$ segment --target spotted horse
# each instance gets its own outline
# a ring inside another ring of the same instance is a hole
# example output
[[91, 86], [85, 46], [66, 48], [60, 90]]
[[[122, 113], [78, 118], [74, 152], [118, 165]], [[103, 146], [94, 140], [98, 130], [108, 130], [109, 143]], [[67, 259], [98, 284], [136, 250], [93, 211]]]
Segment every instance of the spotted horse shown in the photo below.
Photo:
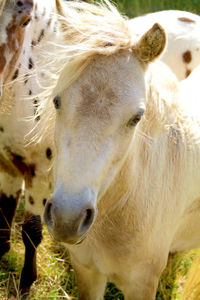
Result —
[[48, 49], [54, 46], [46, 44], [49, 41], [56, 41], [58, 34], [56, 20], [56, 12], [55, 1], [23, 0], [18, 1], [10, 0], [1, 2], [0, 11], [0, 84], [1, 90], [0, 113], [0, 230], [0, 258], [10, 249], [10, 237], [12, 221], [15, 213], [19, 198], [22, 192], [23, 181], [25, 185], [25, 196], [26, 208], [25, 219], [22, 229], [22, 235], [25, 246], [25, 261], [21, 276], [20, 289], [22, 294], [28, 293], [30, 286], [37, 276], [36, 263], [36, 249], [41, 241], [41, 224], [40, 215], [43, 210], [46, 199], [50, 195], [52, 187], [52, 180], [50, 175], [53, 158], [53, 150], [48, 135], [43, 139], [41, 143], [30, 142], [35, 133], [34, 128], [39, 128], [39, 122], [40, 118], [37, 113], [38, 98], [32, 96], [41, 92], [45, 88], [41, 85], [45, 77], [45, 73], [34, 74], [34, 66], [38, 56], [42, 56]]
[[[49, 74], [54, 69], [54, 82], [58, 78], [62, 64], [55, 70], [53, 62], [55, 58], [62, 53], [62, 45], [67, 43], [62, 36], [62, 30], [65, 25], [63, 18], [64, 2], [60, 0], [36, 0], [10, 1], [6, 0], [2, 9], [1, 19], [1, 35], [0, 42], [2, 71], [1, 76], [1, 87], [3, 92], [0, 105], [1, 114], [0, 119], [0, 203], [1, 212], [0, 219], [1, 237], [0, 257], [10, 249], [10, 230], [24, 180], [25, 184], [25, 219], [22, 229], [22, 235], [26, 250], [24, 266], [22, 272], [20, 288], [22, 294], [28, 293], [30, 286], [36, 278], [36, 249], [41, 241], [41, 224], [40, 219], [43, 215], [46, 199], [50, 198], [53, 188], [52, 166], [55, 152], [54, 143], [54, 110], [52, 114], [51, 126], [45, 129], [45, 123], [38, 110], [43, 92], [48, 94], [48, 86], [52, 83]], [[178, 28], [176, 35], [172, 34], [172, 28], [168, 29], [168, 47], [162, 58], [183, 56], [183, 45], [188, 44], [187, 51], [191, 52], [193, 65], [188, 64], [192, 70], [199, 61], [199, 54], [197, 50], [193, 55], [193, 46], [200, 47], [199, 36], [196, 29], [196, 39], [192, 38], [193, 43], [190, 47], [191, 33], [195, 28], [199, 28], [200, 21], [198, 16], [191, 14], [190, 18], [193, 22], [185, 21], [188, 17], [188, 13], [182, 12], [180, 17], [178, 12], [165, 12], [166, 16], [171, 15]], [[183, 65], [184, 69], [180, 73], [180, 78], [185, 77], [185, 61], [180, 60], [179, 64], [175, 63], [170, 65], [174, 72]], [[182, 34], [183, 29], [185, 33], [185, 37], [177, 48], [173, 48], [174, 40]], [[54, 98], [54, 104], [57, 109], [60, 105], [59, 98]], [[135, 30], [136, 36], [139, 31], [140, 26], [131, 26], [131, 30]], [[41, 65], [46, 62], [45, 68], [37, 67]], [[8, 46], [11, 39], [13, 47]], [[40, 131], [45, 132], [41, 138]], [[57, 12], [62, 18], [57, 18]]]

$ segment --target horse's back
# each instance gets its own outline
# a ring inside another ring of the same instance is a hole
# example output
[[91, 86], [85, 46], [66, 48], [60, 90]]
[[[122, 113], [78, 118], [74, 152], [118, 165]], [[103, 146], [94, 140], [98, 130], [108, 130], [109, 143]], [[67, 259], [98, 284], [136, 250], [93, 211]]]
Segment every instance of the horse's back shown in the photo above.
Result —
[[[199, 34], [200, 30], [200, 16], [188, 12], [175, 10], [170, 10], [168, 11], [163, 11], [152, 13], [142, 16], [133, 19], [129, 21], [129, 24], [133, 30], [133, 34], [137, 38], [148, 28], [157, 21], [164, 28], [167, 34], [168, 44], [166, 50], [161, 58], [172, 70], [176, 75], [179, 80], [185, 79], [190, 73], [200, 62], [200, 38]], [[137, 28], [137, 34], [135, 35], [134, 28]]]
[[188, 78], [179, 82], [179, 89], [180, 97], [181, 101], [188, 113], [190, 113], [192, 117], [196, 119], [199, 123], [200, 125], [200, 88], [199, 84], [200, 72], [200, 66], [197, 66], [193, 71]]

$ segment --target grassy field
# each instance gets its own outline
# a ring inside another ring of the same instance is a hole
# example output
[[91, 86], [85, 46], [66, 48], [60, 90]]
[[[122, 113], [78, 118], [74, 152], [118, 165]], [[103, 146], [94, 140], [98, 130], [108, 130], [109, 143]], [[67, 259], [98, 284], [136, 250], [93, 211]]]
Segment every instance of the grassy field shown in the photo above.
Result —
[[[72, 296], [74, 300], [77, 296], [77, 289], [73, 270], [70, 264], [70, 260], [66, 249], [53, 242], [49, 236], [46, 228], [43, 229], [43, 241], [38, 250], [38, 278], [32, 287], [29, 300], [44, 299], [72, 299], [68, 296]], [[195, 269], [199, 266], [200, 259], [198, 258], [200, 254], [200, 250], [196, 250], [181, 254], [176, 254], [169, 257], [168, 265], [161, 278], [158, 289], [156, 299], [159, 300], [199, 300], [200, 296], [197, 291], [200, 283], [199, 278], [192, 275], [190, 270], [193, 260], [196, 260]], [[4, 256], [0, 263], [0, 300], [12, 299], [18, 299], [18, 291], [20, 275], [23, 263], [24, 253], [23, 244], [21, 238], [21, 223], [23, 219], [23, 205], [21, 205], [17, 213], [12, 231], [12, 248], [10, 252]], [[118, 0], [117, 4], [121, 11], [131, 17], [149, 12], [166, 9], [177, 9], [186, 10], [200, 14], [200, 0], [179, 0], [175, 1], [169, 0]], [[120, 300], [124, 299], [120, 291], [116, 289], [114, 285], [108, 284], [105, 297], [106, 300]], [[194, 288], [185, 291], [185, 297], [183, 293], [188, 274], [190, 278], [190, 284]]]
[[[44, 228], [43, 233], [44, 239], [38, 250], [38, 278], [31, 290], [29, 299], [69, 299], [69, 295], [75, 297], [77, 296], [77, 290], [74, 275], [66, 249], [54, 243], [48, 234], [46, 228]], [[0, 298], [2, 300], [19, 298], [18, 292], [20, 273], [23, 263], [23, 256], [24, 250], [21, 238], [21, 224], [23, 217], [23, 210], [21, 205], [21, 209], [18, 210], [12, 232], [12, 248], [10, 252], [4, 256], [0, 263]], [[157, 294], [157, 299], [180, 299], [183, 285], [186, 279], [186, 275], [194, 256], [194, 252], [191, 252], [182, 256], [178, 255], [170, 256], [168, 266], [161, 279], [160, 282]], [[124, 299], [120, 292], [113, 285], [109, 284], [107, 288], [105, 299], [109, 300], [113, 299]]]
[[[77, 299], [77, 290], [74, 273], [70, 263], [69, 256], [65, 248], [53, 242], [48, 233], [46, 227], [43, 228], [43, 241], [39, 247], [37, 259], [38, 265], [38, 279], [33, 285], [28, 299], [32, 300], [43, 299]], [[184, 297], [182, 295], [188, 272], [194, 259], [200, 255], [200, 250], [197, 250], [186, 253], [170, 255], [168, 265], [163, 274], [158, 287], [156, 299], [159, 300], [196, 300], [200, 299], [200, 296], [192, 296], [192, 292], [200, 285], [200, 277], [197, 278], [193, 285], [194, 288], [189, 290], [189, 295]], [[10, 300], [19, 299], [19, 288], [20, 274], [23, 264], [24, 252], [24, 248], [21, 237], [21, 226], [23, 219], [23, 205], [21, 205], [18, 210], [15, 219], [14, 225], [12, 231], [12, 247], [9, 253], [6, 254], [0, 262], [0, 299], [3, 300], [12, 299]], [[117, 288], [112, 284], [108, 284], [105, 297], [106, 300], [124, 300], [123, 296]], [[197, 263], [195, 267], [196, 269], [198, 264]]]
[[120, 10], [130, 17], [132, 17], [150, 12], [152, 12], [160, 10], [165, 10], [172, 9], [185, 10], [190, 11], [194, 13], [200, 14], [200, 1], [198, 0], [117, 0], [115, 1], [114, 1], [118, 6]]

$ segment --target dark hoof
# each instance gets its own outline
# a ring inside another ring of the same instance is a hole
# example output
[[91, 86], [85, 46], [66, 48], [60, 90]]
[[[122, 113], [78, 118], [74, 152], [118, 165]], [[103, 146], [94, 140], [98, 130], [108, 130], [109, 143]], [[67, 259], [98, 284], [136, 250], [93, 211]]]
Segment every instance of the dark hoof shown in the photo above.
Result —
[[27, 287], [28, 288], [23, 288], [20, 292], [20, 300], [25, 300], [29, 297], [29, 293], [30, 287], [29, 288]]
[[27, 298], [29, 294], [30, 288], [33, 283], [37, 278], [37, 277], [36, 273], [32, 274], [31, 275], [30, 269], [28, 274], [24, 268], [22, 271], [20, 283], [20, 291], [21, 299], [25, 299]]

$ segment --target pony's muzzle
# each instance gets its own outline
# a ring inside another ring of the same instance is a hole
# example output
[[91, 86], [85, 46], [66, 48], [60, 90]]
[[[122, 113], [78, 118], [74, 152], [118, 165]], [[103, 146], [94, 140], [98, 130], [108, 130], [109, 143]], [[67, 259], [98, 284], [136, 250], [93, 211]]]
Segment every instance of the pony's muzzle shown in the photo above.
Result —
[[88, 199], [83, 195], [82, 199], [77, 199], [75, 200], [74, 196], [69, 198], [65, 194], [65, 198], [58, 199], [54, 196], [48, 200], [45, 207], [44, 218], [46, 224], [47, 224], [50, 234], [58, 241], [70, 244], [77, 244], [85, 238], [90, 227], [94, 221], [95, 217], [97, 213], [97, 209], [94, 203], [90, 198]]

